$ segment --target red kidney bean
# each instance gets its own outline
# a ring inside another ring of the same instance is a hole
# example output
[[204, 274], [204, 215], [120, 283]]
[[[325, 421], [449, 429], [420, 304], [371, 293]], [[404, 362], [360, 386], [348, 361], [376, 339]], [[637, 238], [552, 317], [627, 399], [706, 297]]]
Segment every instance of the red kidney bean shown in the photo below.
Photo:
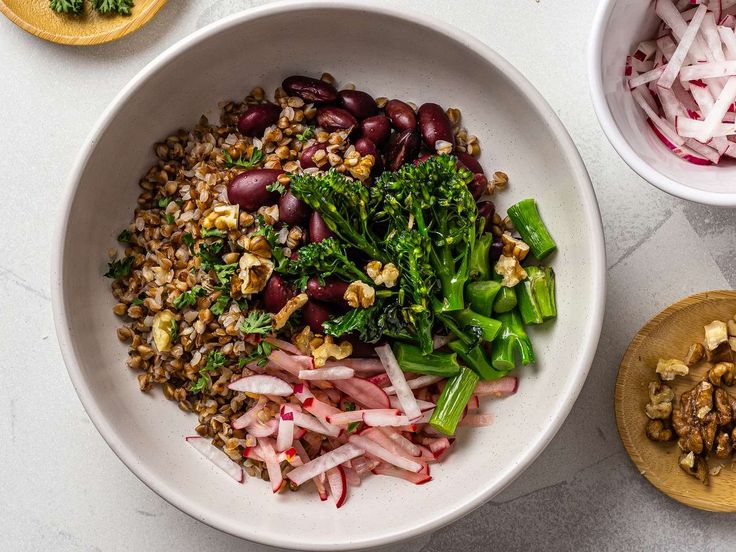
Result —
[[409, 129], [398, 133], [394, 133], [391, 137], [385, 151], [385, 158], [386, 168], [391, 171], [396, 171], [399, 167], [405, 163], [412, 163], [418, 154], [420, 146], [420, 139], [417, 131], [413, 129]]
[[277, 181], [278, 177], [285, 172], [277, 169], [250, 169], [236, 176], [229, 184], [227, 190], [229, 202], [233, 204], [237, 203], [242, 208], [247, 211], [255, 211], [260, 207], [266, 205], [271, 205], [277, 202], [280, 196], [277, 192], [271, 192], [267, 190], [267, 186]]
[[495, 204], [491, 201], [483, 201], [478, 203], [478, 215], [486, 219], [484, 230], [489, 233], [492, 227], [492, 223], [495, 212]]
[[360, 131], [362, 136], [369, 139], [380, 147], [384, 145], [390, 137], [391, 131], [391, 125], [389, 119], [381, 114], [363, 119], [360, 124]]
[[362, 137], [355, 141], [354, 145], [355, 149], [359, 152], [361, 156], [371, 155], [377, 158], [378, 156], [378, 151], [375, 144], [369, 139], [364, 137]]
[[484, 174], [484, 170], [476, 158], [471, 155], [464, 152], [458, 152], [453, 153], [457, 158], [459, 163], [474, 174]]
[[309, 237], [311, 242], [316, 243], [335, 235], [328, 227], [318, 212], [314, 211], [311, 215], [309, 222]]
[[264, 307], [268, 312], [275, 313], [279, 312], [295, 294], [294, 289], [286, 283], [282, 277], [277, 274], [273, 274], [267, 283], [264, 289], [262, 297]]
[[298, 225], [304, 222], [310, 214], [310, 209], [308, 205], [294, 195], [293, 195], [290, 190], [280, 197], [278, 202], [279, 208], [279, 219], [289, 225]]
[[414, 129], [417, 125], [416, 116], [411, 106], [397, 99], [391, 99], [385, 106], [385, 110], [386, 114], [395, 128], [399, 131]]
[[324, 333], [323, 323], [330, 319], [332, 314], [329, 308], [323, 303], [310, 299], [304, 306], [302, 309], [303, 319], [314, 333]]
[[434, 103], [424, 103], [418, 110], [418, 125], [424, 142], [428, 148], [434, 150], [436, 141], [441, 140], [455, 144], [455, 140], [452, 125], [447, 115], [442, 107]]
[[373, 97], [363, 91], [353, 90], [343, 90], [338, 93], [343, 107], [360, 120], [376, 115], [378, 111], [376, 103]]
[[317, 277], [313, 277], [308, 280], [307, 284], [306, 293], [310, 298], [330, 303], [336, 303], [341, 305], [345, 304], [344, 296], [349, 284], [336, 278], [326, 278], [324, 285], [321, 285]]
[[277, 122], [281, 112], [281, 108], [277, 105], [269, 103], [250, 106], [245, 113], [240, 118], [238, 122], [238, 128], [243, 135], [251, 137], [257, 136], [260, 137], [268, 126], [275, 124]]
[[504, 246], [502, 241], [500, 237], [494, 237], [490, 250], [489, 255], [490, 260], [495, 263], [499, 259], [503, 252]]
[[322, 103], [327, 103], [336, 101], [338, 97], [336, 89], [330, 84], [321, 80], [303, 76], [289, 76], [282, 83], [282, 87], [290, 96], [298, 96], [307, 102]]
[[486, 177], [482, 174], [478, 173], [479, 174], [475, 174], [472, 181], [468, 183], [468, 187], [472, 195], [476, 201], [487, 191], [488, 186], [488, 182]]
[[316, 152], [321, 150], [326, 151], [327, 145], [326, 143], [316, 143], [306, 148], [301, 152], [300, 157], [300, 164], [303, 169], [315, 167], [318, 166], [314, 162], [312, 158]]
[[316, 118], [319, 126], [327, 130], [332, 131], [351, 128], [357, 125], [357, 120], [350, 112], [342, 108], [329, 106], [318, 109]]

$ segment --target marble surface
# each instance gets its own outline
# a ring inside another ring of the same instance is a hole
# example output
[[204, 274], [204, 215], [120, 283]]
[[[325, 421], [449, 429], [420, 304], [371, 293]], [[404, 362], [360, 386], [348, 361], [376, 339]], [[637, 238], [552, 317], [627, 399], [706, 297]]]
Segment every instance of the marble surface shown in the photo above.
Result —
[[[66, 173], [89, 129], [116, 92], [155, 55], [188, 33], [235, 11], [266, 3], [262, 0], [172, 0], [147, 27], [119, 42], [92, 48], [72, 48], [39, 41], [0, 17], [0, 142], [5, 148], [0, 160], [6, 219], [0, 227], [0, 294], [4, 316], [0, 317], [0, 467], [0, 550], [25, 551], [155, 550], [264, 551], [268, 549], [229, 536], [201, 524], [167, 504], [133, 476], [106, 445], [88, 419], [66, 375], [54, 334], [49, 296], [49, 263], [58, 204]], [[730, 211], [691, 204], [668, 196], [645, 183], [620, 160], [599, 129], [587, 91], [585, 53], [588, 31], [597, 3], [592, 0], [519, 0], [509, 1], [373, 0], [377, 3], [427, 12], [456, 25], [489, 44], [519, 68], [551, 103], [580, 149], [594, 183], [604, 220], [609, 264], [608, 308], [599, 349], [587, 382], [567, 422], [545, 452], [509, 488], [474, 513], [432, 535], [394, 549], [431, 552], [450, 550], [605, 550], [726, 549], [736, 536], [736, 516], [710, 514], [686, 508], [657, 493], [632, 467], [618, 439], [611, 406], [617, 364], [630, 338], [652, 314], [683, 295], [707, 289], [730, 287], [736, 283], [736, 221]]]

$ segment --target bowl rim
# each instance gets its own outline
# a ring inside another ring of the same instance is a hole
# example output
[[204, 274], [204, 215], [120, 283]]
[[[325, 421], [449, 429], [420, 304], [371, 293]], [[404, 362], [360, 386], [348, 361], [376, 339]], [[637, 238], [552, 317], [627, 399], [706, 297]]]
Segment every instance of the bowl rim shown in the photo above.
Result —
[[604, 92], [603, 82], [602, 55], [603, 40], [605, 28], [617, 0], [603, 0], [596, 11], [589, 36], [587, 58], [589, 87], [594, 109], [600, 125], [608, 140], [625, 163], [646, 181], [668, 194], [693, 202], [715, 206], [732, 207], [736, 206], [736, 193], [716, 192], [696, 189], [671, 179], [647, 163], [629, 144], [615, 121]]
[[[546, 447], [565, 421], [581, 390], [593, 361], [601, 333], [606, 295], [606, 258], [601, 215], [591, 181], [578, 150], [556, 113], [531, 83], [509, 62], [484, 43], [455, 27], [426, 15], [395, 9], [335, 0], [286, 0], [236, 13], [214, 22], [186, 36], [156, 56], [127, 83], [98, 118], [77, 156], [62, 193], [60, 216], [57, 223], [51, 274], [52, 304], [56, 333], [64, 362], [78, 396], [91, 420], [108, 445], [133, 474], [161, 497], [178, 509], [216, 529], [244, 539], [272, 546], [308, 550], [354, 550], [386, 545], [413, 538], [437, 530], [482, 505], [519, 476]], [[588, 321], [589, 338], [577, 360], [560, 407], [549, 419], [546, 426], [508, 474], [463, 504], [460, 508], [442, 515], [428, 516], [410, 528], [350, 542], [326, 540], [319, 543], [296, 543], [276, 533], [251, 534], [247, 525], [229, 523], [213, 516], [191, 499], [162, 481], [137, 458], [127, 444], [118, 437], [114, 424], [109, 423], [85, 381], [67, 324], [64, 285], [64, 251], [71, 210], [84, 169], [94, 150], [99, 136], [105, 132], [121, 107], [131, 95], [162, 67], [200, 41], [222, 30], [269, 16], [295, 10], [322, 10], [327, 9], [348, 10], [385, 16], [422, 26], [462, 45], [498, 68], [542, 115], [571, 168], [591, 233], [589, 251], [591, 261], [593, 300]]]

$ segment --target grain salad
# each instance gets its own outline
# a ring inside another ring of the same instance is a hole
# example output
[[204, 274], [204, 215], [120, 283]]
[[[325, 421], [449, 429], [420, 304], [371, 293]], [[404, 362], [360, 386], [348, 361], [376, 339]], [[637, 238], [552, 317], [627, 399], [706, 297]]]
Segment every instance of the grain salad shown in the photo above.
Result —
[[203, 116], [193, 128], [179, 130], [153, 146], [157, 161], [139, 182], [141, 190], [132, 219], [117, 237], [121, 247], [110, 252], [108, 271], [116, 303], [112, 310], [123, 322], [116, 335], [128, 345], [128, 367], [135, 371], [141, 392], [160, 387], [165, 398], [199, 418], [189, 444], [241, 483], [245, 474], [271, 481], [272, 491], [295, 490], [312, 480], [321, 500], [331, 495], [339, 508], [349, 489], [369, 473], [399, 477], [419, 485], [431, 480], [430, 465], [448, 455], [458, 426], [489, 425], [493, 416], [480, 411], [480, 398], [512, 395], [519, 384], [513, 370], [536, 359], [524, 327], [556, 318], [554, 272], [539, 263], [556, 248], [531, 198], [513, 205], [505, 218], [497, 213], [491, 196], [508, 185], [509, 176], [498, 170], [488, 179], [479, 161], [479, 140], [463, 127], [460, 109], [374, 97], [346, 83], [338, 92], [334, 78], [326, 73], [319, 79], [302, 76], [287, 77], [270, 100], [262, 88], [254, 88], [244, 100], [223, 102], [218, 123]]

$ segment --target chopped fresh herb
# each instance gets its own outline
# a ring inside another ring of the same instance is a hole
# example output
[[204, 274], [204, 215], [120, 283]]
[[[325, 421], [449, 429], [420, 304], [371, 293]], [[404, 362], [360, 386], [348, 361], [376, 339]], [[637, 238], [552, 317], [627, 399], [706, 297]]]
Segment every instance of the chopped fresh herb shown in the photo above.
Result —
[[188, 232], [182, 235], [182, 242], [188, 247], [191, 253], [195, 252], [194, 251], [193, 248], [195, 241], [191, 233]]
[[170, 323], [170, 338], [172, 342], [176, 341], [178, 337], [178, 324], [176, 320], [172, 319]]
[[248, 362], [248, 361], [246, 357], [243, 357], [239, 359], [238, 363], [238, 367], [242, 369], [244, 367], [245, 367]]
[[299, 134], [296, 135], [297, 140], [304, 142], [313, 137], [314, 137], [314, 127], [312, 126], [308, 126], [304, 129], [303, 133]]
[[[347, 401], [343, 401], [342, 405], [344, 411], [348, 412], [353, 411], [357, 408], [354, 403]], [[360, 424], [360, 422], [353, 422], [347, 425], [347, 433], [351, 433], [355, 431]]]
[[268, 362], [268, 358], [274, 348], [269, 342], [261, 341], [255, 349], [246, 357], [241, 359], [243, 366], [251, 362], [256, 362], [258, 366], [264, 366]]
[[168, 224], [172, 224], [175, 222], [175, 218], [173, 214], [167, 213], [165, 215], [165, 219], [167, 223]]
[[158, 200], [158, 206], [163, 209], [166, 209], [168, 205], [172, 202], [172, 198], [168, 197], [164, 197]]
[[206, 291], [201, 286], [197, 285], [192, 288], [192, 289], [180, 294], [174, 299], [172, 303], [175, 308], [180, 310], [185, 307], [191, 307], [195, 305], [197, 297], [205, 295]]
[[272, 333], [272, 315], [269, 313], [261, 311], [253, 310], [248, 315], [240, 326], [240, 330], [245, 334], [255, 334], [266, 335]]
[[275, 265], [277, 271], [284, 266], [286, 259], [283, 250], [283, 246], [278, 242], [279, 237], [272, 225], [266, 224], [262, 216], [258, 215], [258, 229], [252, 234], [263, 236], [267, 241], [272, 251], [272, 254]]
[[226, 149], [221, 150], [224, 158], [225, 158], [225, 163], [227, 167], [235, 167], [235, 166], [248, 169], [255, 167], [263, 158], [263, 152], [256, 147], [248, 160], [245, 160], [241, 157], [234, 161], [229, 153]]
[[272, 192], [276, 192], [283, 196], [286, 192], [286, 189], [284, 185], [277, 181], [271, 184], [267, 185], [266, 190]]
[[205, 272], [209, 272], [213, 267], [221, 262], [221, 252], [224, 246], [224, 242], [221, 240], [217, 240], [211, 243], [200, 243], [197, 254], [200, 258], [200, 266]]
[[236, 301], [241, 312], [243, 313], [247, 312], [249, 305], [248, 306], [248, 301], [245, 299], [241, 299]]
[[143, 304], [143, 300], [139, 297], [135, 297], [131, 302], [131, 305], [141, 305]]
[[225, 364], [225, 357], [220, 351], [210, 351], [208, 354], [205, 365], [199, 372], [200, 378], [191, 386], [190, 390], [193, 394], [208, 389], [211, 383], [209, 373], [221, 367]]
[[111, 14], [116, 13], [122, 15], [129, 15], [133, 6], [133, 0], [91, 0], [92, 6], [102, 14]]
[[117, 241], [121, 242], [122, 243], [130, 243], [131, 239], [131, 237], [130, 232], [126, 229], [120, 232], [120, 233], [117, 237]]
[[225, 285], [229, 284], [231, 275], [236, 271], [238, 267], [238, 263], [214, 265], [215, 272], [220, 284]]
[[122, 259], [114, 260], [108, 264], [108, 270], [103, 276], [118, 280], [129, 276], [131, 272], [134, 257], [129, 256]]
[[213, 228], [206, 228], [202, 230], [201, 234], [203, 238], [215, 237], [219, 238], [223, 238], [227, 235], [224, 231]]
[[83, 9], [83, 0], [50, 0], [50, 8], [55, 11], [59, 13], [67, 13], [76, 15], [81, 13]]
[[211, 305], [210, 310], [215, 316], [219, 316], [223, 314], [228, 306], [230, 298], [227, 294], [223, 294], [218, 297], [216, 301]]

